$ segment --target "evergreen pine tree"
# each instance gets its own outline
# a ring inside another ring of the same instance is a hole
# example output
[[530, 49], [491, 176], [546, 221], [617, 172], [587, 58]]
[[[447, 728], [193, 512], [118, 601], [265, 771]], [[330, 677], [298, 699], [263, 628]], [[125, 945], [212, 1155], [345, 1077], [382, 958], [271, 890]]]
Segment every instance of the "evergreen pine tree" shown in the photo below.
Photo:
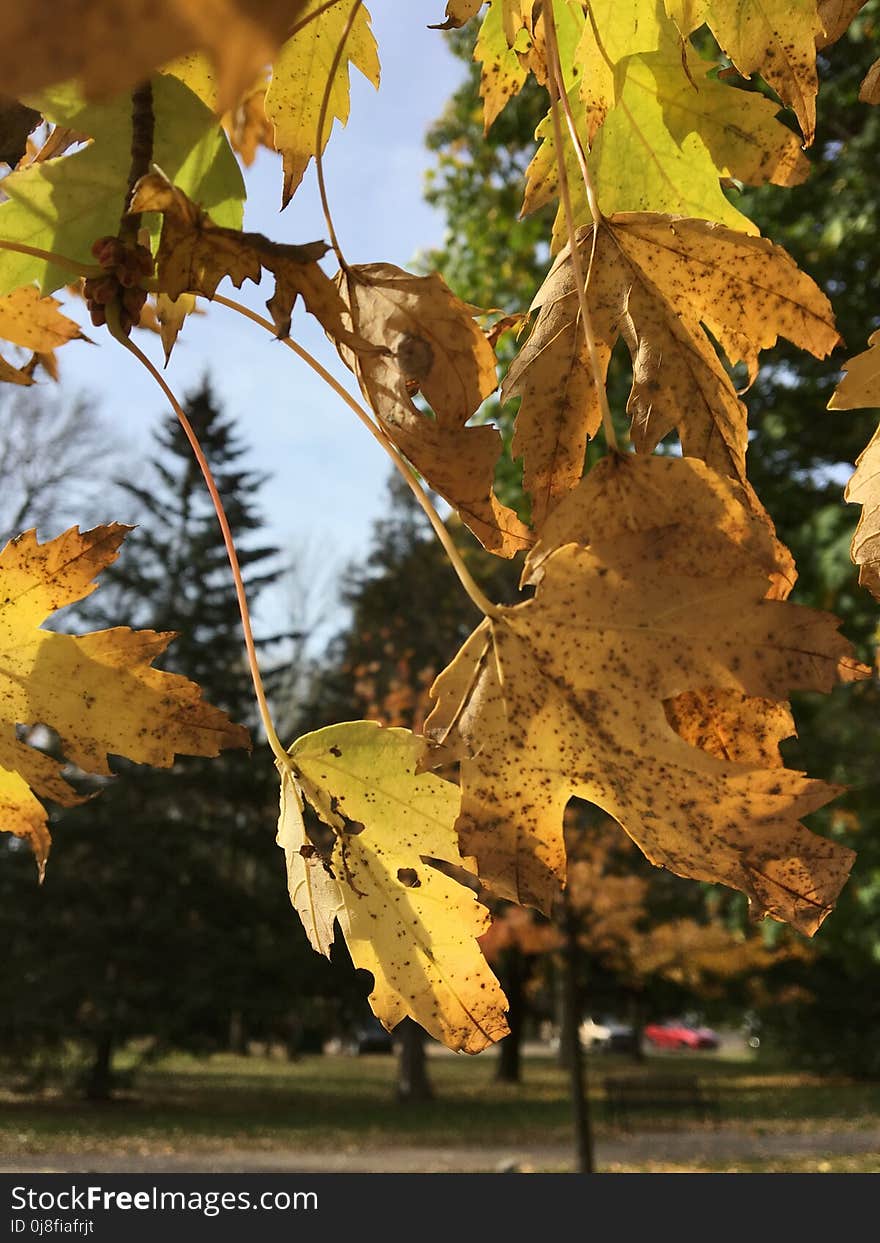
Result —
[[[170, 418], [157, 433], [155, 454], [139, 478], [122, 482], [136, 523], [86, 616], [89, 629], [116, 624], [122, 616], [133, 626], [178, 633], [158, 665], [199, 682], [205, 697], [253, 729], [254, 752], [228, 751], [215, 759], [179, 758], [171, 771], [112, 761], [119, 776], [84, 806], [59, 815], [45, 884], [38, 889], [27, 873], [34, 867], [24, 851], [9, 850], [0, 877], [3, 895], [0, 929], [8, 962], [0, 1002], [0, 1032], [4, 1045], [31, 1053], [72, 1036], [92, 1050], [86, 1089], [93, 1098], [109, 1094], [113, 1053], [130, 1037], [153, 1038], [147, 1043], [211, 1049], [244, 1042], [249, 1034], [266, 1038], [289, 1034], [290, 1022], [304, 1024], [303, 999], [294, 993], [320, 978], [323, 965], [298, 936], [286, 894], [283, 857], [274, 843], [278, 785], [269, 749], [258, 740], [250, 676], [244, 659], [239, 614], [223, 542], [201, 474], [176, 419]], [[276, 550], [259, 543], [261, 519], [255, 500], [263, 478], [248, 470], [231, 420], [224, 416], [206, 382], [185, 405], [215, 476], [236, 540], [250, 602], [281, 573]]]

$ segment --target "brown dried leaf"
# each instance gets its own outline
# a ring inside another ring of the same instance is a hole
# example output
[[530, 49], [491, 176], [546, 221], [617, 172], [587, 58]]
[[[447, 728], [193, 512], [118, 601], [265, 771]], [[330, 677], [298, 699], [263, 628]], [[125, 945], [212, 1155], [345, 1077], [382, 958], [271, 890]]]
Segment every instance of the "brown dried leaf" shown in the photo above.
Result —
[[[573, 542], [587, 547], [603, 536], [610, 539], [643, 530], [643, 514], [647, 510], [658, 528], [668, 527], [665, 559], [677, 558], [685, 574], [693, 563], [710, 562], [721, 554], [732, 567], [735, 554], [739, 558], [734, 572], [748, 573], [760, 568], [768, 577], [768, 598], [786, 599], [797, 578], [791, 554], [776, 537], [768, 515], [760, 509], [761, 522], [755, 523], [757, 501], [751, 489], [706, 470], [702, 464], [692, 459], [661, 458], [644, 455], [628, 460], [626, 472], [609, 472], [603, 480], [602, 531], [593, 508], [596, 484], [589, 475], [564, 497], [544, 523], [539, 538], [525, 560], [522, 584], [540, 582], [542, 564], [556, 549]], [[739, 503], [731, 507], [731, 496]]]
[[[729, 885], [747, 893], [755, 915], [768, 914], [812, 934], [829, 912], [852, 864], [853, 853], [806, 830], [797, 819], [833, 798], [838, 789], [758, 758], [733, 763], [687, 743], [669, 724], [665, 704], [683, 694], [711, 690], [782, 702], [792, 689], [830, 690], [836, 680], [866, 677], [832, 616], [766, 598], [767, 570], [742, 573], [743, 543], [717, 539], [711, 561], [686, 556], [693, 514], [688, 510], [678, 528], [649, 504], [629, 506], [639, 529], [611, 536], [618, 498], [635, 458], [614, 454], [589, 473], [597, 535], [589, 548], [568, 544], [546, 559], [535, 598], [481, 624], [431, 690], [437, 703], [425, 731], [461, 761], [462, 811], [458, 824], [464, 852], [476, 855], [481, 877], [504, 897], [548, 909], [566, 876], [561, 817], [570, 796], [587, 798], [618, 820], [651, 861], [681, 875]], [[689, 485], [694, 473], [709, 483], [709, 513], [717, 503], [717, 483], [702, 463], [651, 458]], [[735, 531], [746, 528], [750, 519], [731, 489], [727, 506]], [[754, 535], [759, 548], [766, 538], [761, 528]]]
[[818, 15], [823, 30], [817, 35], [816, 46], [821, 49], [837, 41], [846, 31], [859, 11], [864, 7], [866, 0], [818, 0]]
[[880, 58], [869, 69], [860, 87], [859, 96], [859, 101], [873, 105], [880, 104]]
[[[456, 298], [439, 275], [416, 276], [390, 264], [357, 265], [338, 277], [339, 286], [349, 310], [351, 330], [372, 349], [340, 352], [357, 376], [365, 397], [395, 443], [427, 480], [455, 509], [485, 547], [501, 556], [510, 556], [530, 544], [529, 534], [512, 510], [501, 504], [493, 492], [494, 469], [501, 453], [501, 435], [491, 426], [466, 427], [468, 420], [497, 386], [494, 352], [475, 321], [476, 309]], [[434, 416], [419, 411], [411, 397], [420, 391]]]
[[317, 262], [329, 248], [322, 242], [294, 245], [274, 243], [258, 233], [244, 232], [215, 225], [209, 215], [157, 172], [139, 179], [131, 199], [131, 212], [161, 211], [164, 220], [156, 262], [161, 291], [174, 300], [186, 292], [212, 298], [220, 281], [227, 275], [238, 288], [246, 279], [259, 283], [264, 266], [275, 275], [275, 291], [267, 305], [280, 338], [289, 334], [291, 312], [298, 296], [334, 339], [350, 339], [341, 319], [345, 309], [334, 284], [319, 267]]
[[[620, 213], [579, 232], [579, 244], [588, 278], [588, 301], [604, 380], [611, 349], [622, 334], [632, 356], [634, 379], [627, 410], [633, 415], [632, 438], [637, 451], [649, 452], [676, 426], [686, 455], [703, 459], [718, 472], [744, 482], [748, 415], [706, 332], [711, 333], [731, 363], [745, 362], [751, 382], [756, 373], [759, 350], [773, 346], [780, 334], [821, 358], [839, 342], [829, 301], [780, 246], [703, 220], [646, 213]], [[534, 521], [537, 526], [581, 476], [585, 444], [601, 421], [578, 315], [578, 304], [568, 246], [559, 255], [532, 305], [540, 311], [531, 335], [513, 363], [502, 388], [502, 397], [522, 396], [512, 451], [524, 457], [525, 484], [533, 498]]]

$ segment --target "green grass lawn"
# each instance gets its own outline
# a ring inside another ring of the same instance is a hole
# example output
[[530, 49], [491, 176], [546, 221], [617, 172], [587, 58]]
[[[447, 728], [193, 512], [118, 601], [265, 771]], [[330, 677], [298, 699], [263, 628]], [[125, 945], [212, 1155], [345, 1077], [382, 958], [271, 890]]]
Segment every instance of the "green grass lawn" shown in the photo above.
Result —
[[[400, 1106], [394, 1098], [395, 1058], [387, 1056], [308, 1056], [292, 1063], [267, 1057], [218, 1055], [203, 1059], [176, 1055], [142, 1069], [119, 1100], [103, 1105], [90, 1104], [56, 1090], [38, 1094], [17, 1092], [12, 1077], [0, 1078], [0, 1158], [17, 1154], [125, 1152], [157, 1154], [215, 1150], [223, 1148], [314, 1150], [355, 1146], [567, 1145], [572, 1138], [566, 1075], [549, 1056], [526, 1058], [522, 1085], [496, 1084], [494, 1059], [432, 1056], [429, 1065], [437, 1099], [423, 1106]], [[723, 1125], [744, 1124], [758, 1134], [833, 1125], [839, 1129], [880, 1125], [880, 1086], [762, 1067], [760, 1060], [732, 1060], [674, 1055], [675, 1069], [696, 1072], [719, 1093]], [[668, 1059], [651, 1059], [639, 1069], [617, 1057], [597, 1056], [589, 1059], [591, 1094], [597, 1137], [619, 1135], [605, 1117], [600, 1077], [609, 1072], [651, 1073]], [[853, 1158], [831, 1159], [827, 1169], [875, 1170]], [[681, 1125], [680, 1120], [657, 1116], [640, 1124], [653, 1127]], [[816, 1167], [795, 1162], [775, 1168], [796, 1170]]]

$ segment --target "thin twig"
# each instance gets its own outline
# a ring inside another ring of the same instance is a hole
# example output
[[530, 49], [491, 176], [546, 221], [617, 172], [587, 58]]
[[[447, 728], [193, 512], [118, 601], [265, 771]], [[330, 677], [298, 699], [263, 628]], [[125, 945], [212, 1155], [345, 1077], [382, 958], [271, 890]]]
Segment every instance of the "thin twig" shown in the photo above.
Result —
[[[607, 447], [613, 451], [618, 449], [616, 433], [603, 379], [593, 326], [586, 297], [586, 286], [577, 239], [569, 185], [564, 157], [562, 129], [559, 116], [559, 97], [564, 91], [552, 5], [547, 5], [544, 10], [549, 74], [550, 107], [553, 129], [561, 200], [567, 227], [572, 267], [578, 298], [580, 317], [589, 356]], [[603, 218], [597, 204], [593, 211], [594, 193], [590, 204], [594, 219], [593, 232], [594, 248], [598, 230]], [[587, 179], [585, 183], [589, 200], [592, 190], [592, 183]]]
[[293, 37], [319, 17], [327, 10], [333, 7], [341, 1], [339, 0], [327, 0], [317, 9], [311, 12], [306, 16], [295, 23], [289, 30], [287, 36], [287, 40]]
[[179, 402], [161, 374], [145, 354], [123, 334], [119, 326], [117, 307], [110, 305], [108, 309], [108, 326], [112, 334], [146, 369], [162, 390], [174, 412], [197, 460], [209, 492], [222, 534], [233, 577], [241, 618], [248, 661], [259, 711], [269, 746], [277, 759], [287, 768], [289, 764], [289, 758], [276, 732], [266, 697], [258, 662], [244, 585], [236, 548], [227, 516], [209, 464], [197, 436]]
[[37, 258], [76, 275], [84, 277], [99, 277], [107, 274], [105, 269], [96, 264], [82, 264], [54, 252], [45, 250], [22, 243], [0, 239], [0, 250], [5, 250]]
[[[471, 575], [447, 529], [418, 479], [382, 426], [374, 421], [364, 407], [306, 350], [289, 336], [278, 339], [316, 372], [348, 406], [391, 458], [395, 466], [407, 483], [430, 522], [469, 598], [485, 616], [496, 619], [501, 616], [500, 609], [487, 598]], [[213, 301], [236, 311], [268, 331], [275, 337], [277, 329], [272, 322], [234, 300], [215, 294]]]

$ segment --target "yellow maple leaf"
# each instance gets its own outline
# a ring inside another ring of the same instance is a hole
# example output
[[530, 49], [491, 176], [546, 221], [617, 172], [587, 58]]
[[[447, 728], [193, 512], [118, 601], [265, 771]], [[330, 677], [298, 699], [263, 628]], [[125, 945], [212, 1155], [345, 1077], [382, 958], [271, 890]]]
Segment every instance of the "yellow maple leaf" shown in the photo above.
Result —
[[233, 106], [271, 60], [293, 24], [302, 14], [307, 0], [150, 0], [149, 4], [119, 4], [117, 0], [66, 0], [60, 8], [55, 0], [36, 0], [32, 3], [12, 5], [4, 15], [4, 37], [0, 46], [0, 78], [7, 93], [20, 97], [54, 83], [77, 77], [89, 98], [111, 96], [132, 87], [147, 78], [164, 63], [193, 50], [204, 49], [216, 67], [220, 112]]
[[794, 111], [799, 121], [806, 145], [811, 145], [815, 132], [815, 102], [818, 86], [816, 66], [816, 43], [823, 33], [823, 23], [817, 10], [817, 0], [665, 0], [666, 9], [685, 37], [705, 22], [743, 77], [758, 72]]
[[[633, 384], [627, 408], [633, 419], [632, 438], [637, 450], [648, 453], [676, 426], [686, 455], [701, 458], [720, 473], [744, 481], [748, 414], [704, 329], [713, 335], [731, 363], [745, 362], [751, 382], [756, 373], [758, 352], [773, 345], [780, 335], [821, 358], [839, 342], [831, 306], [822, 292], [781, 247], [700, 219], [679, 218], [650, 213], [622, 213], [580, 232], [578, 242], [588, 274], [587, 297], [604, 380], [610, 353], [619, 336], [625, 339], [633, 361]], [[602, 421], [578, 316], [578, 301], [568, 247], [563, 249], [531, 306], [539, 311], [533, 330], [510, 368], [502, 388], [502, 397], [521, 396], [512, 451], [524, 457], [525, 485], [533, 498], [536, 525], [580, 478], [586, 441]]]
[[[490, 923], [489, 911], [477, 903], [474, 892], [431, 865], [437, 859], [473, 874], [472, 861], [461, 859], [453, 827], [461, 798], [457, 787], [429, 773], [415, 773], [425, 749], [424, 740], [404, 729], [386, 729], [368, 721], [331, 726], [300, 738], [290, 749], [290, 770], [280, 765], [282, 787], [278, 842], [285, 850], [290, 896], [315, 950], [328, 955], [337, 919], [356, 967], [369, 971], [375, 979], [369, 1002], [389, 1031], [407, 1014], [450, 1048], [474, 1054], [507, 1034], [506, 1000], [476, 941]], [[331, 832], [316, 845], [304, 829], [300, 789]]]
[[528, 75], [528, 66], [523, 54], [531, 47], [531, 36], [525, 24], [518, 26], [514, 33], [507, 30], [505, 20], [508, 15], [504, 0], [491, 0], [480, 28], [475, 45], [474, 59], [481, 63], [480, 95], [483, 101], [484, 129], [487, 132], [509, 100], [521, 91]]
[[[357, 67], [374, 86], [379, 86], [380, 69], [376, 41], [371, 31], [369, 13], [363, 6], [359, 9], [346, 38], [344, 48], [331, 82], [330, 72], [351, 14], [351, 4], [338, 3], [327, 8], [323, 0], [306, 0], [303, 17], [314, 16], [309, 25], [285, 42], [274, 62], [272, 76], [265, 98], [266, 115], [274, 125], [274, 146], [283, 155], [284, 171], [282, 208], [286, 206], [298, 186], [311, 159], [326, 147], [334, 119], [345, 125], [349, 115], [349, 62]], [[329, 80], [331, 87], [319, 150], [317, 132], [323, 98]]]
[[[76, 527], [41, 545], [31, 530], [10, 541], [0, 554], [0, 828], [31, 840], [42, 872], [50, 844], [46, 813], [35, 794], [69, 806], [81, 800], [60, 773], [65, 760], [90, 773], [109, 776], [108, 755], [119, 755], [140, 763], [168, 768], [177, 754], [216, 756], [224, 749], [249, 745], [248, 731], [202, 699], [199, 687], [185, 678], [152, 668], [152, 662], [164, 651], [174, 634], [116, 628], [77, 636], [56, 633], [40, 628], [53, 611], [87, 597], [96, 587], [95, 576], [114, 560], [128, 527], [114, 523], [81, 533]], [[54, 759], [18, 738], [18, 727], [48, 726], [56, 732], [64, 759]]]
[[[35, 286], [23, 286], [0, 298], [0, 337], [14, 345], [51, 358], [56, 349], [70, 340], [85, 339], [77, 323], [60, 312], [60, 303], [52, 297], [41, 297]], [[0, 356], [0, 380], [25, 385], [33, 383], [28, 370], [12, 366]]]
[[[859, 582], [880, 600], [880, 481], [880, 427], [857, 459], [855, 472], [847, 484], [844, 495], [847, 501], [864, 506], [852, 541], [851, 554], [853, 562], [860, 567]], [[845, 374], [828, 404], [828, 409], [846, 409], [880, 406], [880, 330], [869, 337], [869, 349], [845, 363]]]
[[[439, 743], [438, 762], [461, 762], [462, 808], [458, 826], [463, 852], [476, 856], [481, 878], [502, 896], [548, 909], [566, 878], [562, 817], [570, 796], [587, 798], [616, 819], [651, 861], [681, 875], [732, 886], [747, 894], [754, 914], [773, 916], [811, 934], [828, 914], [852, 864], [853, 852], [807, 831], [797, 820], [834, 797], [838, 789], [775, 764], [730, 762], [687, 743], [670, 725], [664, 703], [688, 692], [714, 689], [783, 702], [792, 689], [829, 690], [836, 681], [868, 675], [837, 631], [837, 618], [765, 597], [769, 580], [765, 566], [742, 573], [743, 545], [714, 530], [709, 561], [702, 554], [707, 523], [693, 527], [693, 506], [685, 507], [680, 525], [668, 523], [668, 509], [658, 517], [627, 476], [635, 457], [611, 454], [585, 478], [597, 531], [589, 547], [569, 543], [544, 560], [535, 598], [484, 620], [431, 690], [436, 704], [425, 731]], [[702, 462], [653, 458], [673, 491], [691, 494], [712, 476]], [[747, 528], [751, 519], [730, 490], [726, 506], [735, 530]], [[617, 502], [622, 490], [632, 495], [621, 521]], [[709, 513], [718, 501], [717, 480], [711, 480]]]
[[[433, 488], [451, 504], [485, 547], [508, 558], [531, 542], [528, 531], [510, 508], [501, 504], [493, 490], [494, 469], [503, 449], [499, 432], [492, 426], [467, 427], [468, 420], [497, 386], [495, 354], [473, 317], [480, 312], [457, 298], [437, 273], [419, 277], [388, 263], [350, 266], [338, 281], [348, 308], [352, 333], [371, 349], [341, 349], [342, 357], [355, 372], [367, 400], [393, 441]], [[411, 398], [419, 391], [433, 411], [434, 418], [417, 409]]]

